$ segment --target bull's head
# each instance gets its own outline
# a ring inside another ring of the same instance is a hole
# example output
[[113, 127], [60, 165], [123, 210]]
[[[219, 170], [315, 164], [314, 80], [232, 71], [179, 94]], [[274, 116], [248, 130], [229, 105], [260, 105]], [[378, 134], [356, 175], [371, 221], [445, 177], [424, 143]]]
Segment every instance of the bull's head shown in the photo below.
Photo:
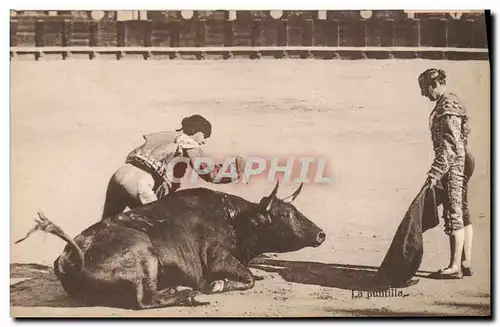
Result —
[[293, 202], [301, 192], [303, 185], [302, 183], [295, 192], [289, 196], [281, 199], [277, 197], [279, 182], [278, 182], [269, 196], [262, 198], [260, 202], [239, 217], [240, 223], [246, 224], [245, 232], [253, 234], [245, 236], [253, 239], [252, 243], [260, 248], [264, 252], [286, 252], [295, 251], [308, 246], [316, 247], [322, 244], [326, 238], [326, 234], [317, 226], [303, 215], [293, 204]]

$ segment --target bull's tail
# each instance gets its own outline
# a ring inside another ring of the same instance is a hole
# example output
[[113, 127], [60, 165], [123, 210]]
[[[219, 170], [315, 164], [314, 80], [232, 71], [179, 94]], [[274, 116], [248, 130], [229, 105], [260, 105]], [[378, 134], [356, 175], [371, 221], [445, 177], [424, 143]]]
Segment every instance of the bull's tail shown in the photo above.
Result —
[[47, 233], [52, 234], [64, 240], [76, 253], [78, 258], [76, 267], [78, 271], [82, 270], [84, 266], [84, 256], [82, 251], [75, 241], [64, 232], [60, 227], [56, 225], [47, 218], [45, 216], [42, 212], [38, 212], [39, 219], [35, 219], [36, 225], [29, 231], [25, 237], [15, 242], [17, 244], [23, 241], [29, 237], [33, 233], [37, 231], [42, 231]]

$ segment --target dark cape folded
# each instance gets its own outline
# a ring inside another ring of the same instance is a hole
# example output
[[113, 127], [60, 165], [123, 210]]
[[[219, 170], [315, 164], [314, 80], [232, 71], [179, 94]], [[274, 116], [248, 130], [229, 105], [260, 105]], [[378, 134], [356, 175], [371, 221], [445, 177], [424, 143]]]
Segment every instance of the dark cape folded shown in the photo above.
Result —
[[[422, 233], [439, 225], [438, 207], [442, 204], [445, 199], [441, 180], [437, 186], [432, 188], [426, 183], [411, 204], [398, 228], [388, 251], [384, 259], [377, 272], [377, 281], [383, 285], [395, 287], [409, 285], [412, 278], [417, 271], [421, 263], [423, 255], [423, 238]], [[465, 159], [465, 175], [468, 181], [472, 175], [475, 167], [475, 159], [467, 148]]]
[[390, 286], [397, 286], [406, 284], [414, 275], [418, 269], [421, 263], [423, 254], [423, 240], [422, 233], [439, 225], [439, 218], [437, 209], [436, 194], [435, 188], [425, 185], [412, 202], [397, 230], [390, 247], [377, 273], [378, 279], [384, 284]]

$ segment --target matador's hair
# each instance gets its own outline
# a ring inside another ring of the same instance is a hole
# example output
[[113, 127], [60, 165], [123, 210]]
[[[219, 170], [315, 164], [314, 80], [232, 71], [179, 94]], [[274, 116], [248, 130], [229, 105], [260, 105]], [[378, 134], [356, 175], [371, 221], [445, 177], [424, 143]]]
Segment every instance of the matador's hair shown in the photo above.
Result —
[[437, 82], [444, 85], [446, 84], [446, 73], [445, 71], [440, 69], [430, 68], [421, 73], [418, 78], [419, 85], [422, 87], [423, 86], [431, 84], [435, 84]]
[[198, 114], [183, 118], [182, 123], [182, 127], [176, 131], [180, 131], [182, 130], [185, 134], [189, 135], [193, 135], [198, 132], [202, 132], [204, 134], [205, 138], [209, 138], [211, 136], [212, 128], [211, 123], [206, 119], [202, 116]]

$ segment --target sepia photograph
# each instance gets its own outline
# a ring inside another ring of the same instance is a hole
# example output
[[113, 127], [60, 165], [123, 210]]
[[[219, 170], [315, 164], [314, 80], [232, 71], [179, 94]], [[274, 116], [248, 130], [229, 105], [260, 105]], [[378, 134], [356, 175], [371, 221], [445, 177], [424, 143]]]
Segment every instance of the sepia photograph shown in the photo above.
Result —
[[459, 317], [492, 318], [491, 84], [492, 16], [490, 10], [276, 10], [174, 10], [20, 10], [12, 7], [10, 14], [10, 269], [10, 314], [11, 318], [67, 317], [90, 318], [292, 318]]

